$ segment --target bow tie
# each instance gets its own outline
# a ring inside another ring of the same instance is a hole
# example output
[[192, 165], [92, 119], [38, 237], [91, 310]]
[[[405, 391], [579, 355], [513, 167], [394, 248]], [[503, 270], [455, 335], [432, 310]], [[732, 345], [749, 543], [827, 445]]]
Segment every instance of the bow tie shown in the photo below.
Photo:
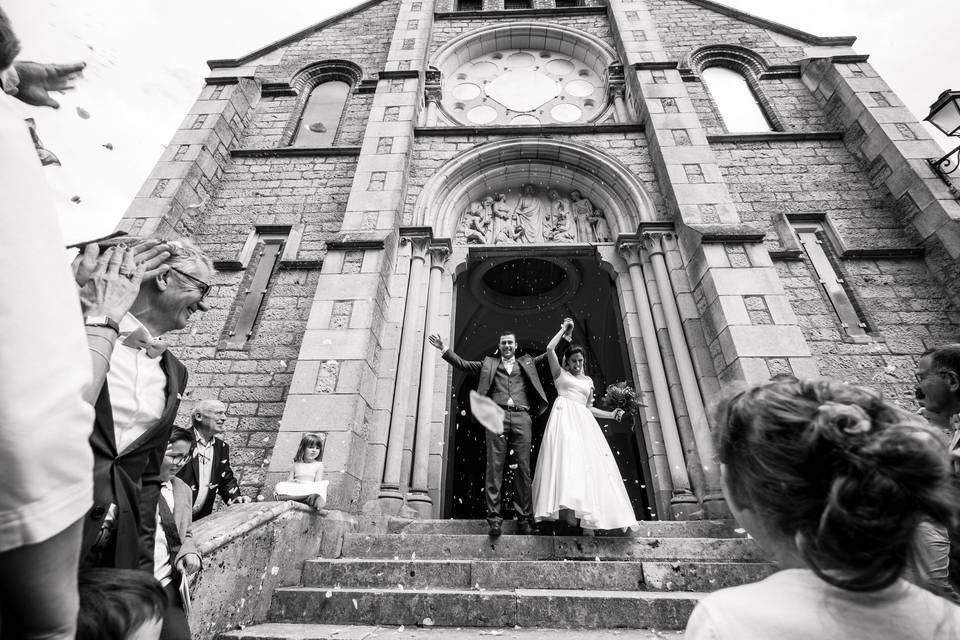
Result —
[[159, 358], [166, 349], [167, 345], [162, 340], [150, 337], [146, 330], [140, 327], [128, 335], [123, 342], [124, 345], [135, 349], [143, 349], [149, 358]]

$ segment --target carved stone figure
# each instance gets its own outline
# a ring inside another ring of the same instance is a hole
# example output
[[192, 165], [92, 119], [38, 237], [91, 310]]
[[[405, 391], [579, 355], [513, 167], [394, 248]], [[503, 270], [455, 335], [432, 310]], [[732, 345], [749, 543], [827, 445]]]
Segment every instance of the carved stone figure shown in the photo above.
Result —
[[598, 208], [593, 210], [589, 217], [593, 232], [597, 242], [608, 242], [612, 241], [612, 235], [603, 211]]
[[465, 240], [467, 244], [486, 244], [490, 225], [490, 221], [484, 218], [481, 202], [471, 202], [467, 211], [464, 215], [461, 227], [463, 231]]
[[534, 185], [527, 183], [522, 188], [522, 194], [514, 210], [514, 214], [523, 230], [523, 242], [530, 243], [537, 243], [543, 240], [542, 230], [544, 225], [544, 205], [536, 195]]
[[553, 189], [548, 192], [548, 197], [551, 202], [551, 212], [544, 229], [544, 239], [549, 242], [575, 242], [575, 236], [570, 228], [569, 219], [569, 209], [566, 202], [562, 198], [557, 190]]
[[495, 200], [488, 196], [483, 200], [492, 199], [491, 210], [492, 210], [493, 232], [494, 243], [497, 243], [503, 229], [509, 228], [509, 232], [512, 233], [516, 224], [513, 220], [514, 216], [510, 207], [507, 203], [507, 197], [505, 193], [498, 193]]
[[591, 222], [590, 218], [593, 214], [594, 208], [590, 200], [586, 198], [577, 190], [570, 191], [571, 208], [576, 226], [578, 241], [582, 243], [589, 243], [597, 240]]

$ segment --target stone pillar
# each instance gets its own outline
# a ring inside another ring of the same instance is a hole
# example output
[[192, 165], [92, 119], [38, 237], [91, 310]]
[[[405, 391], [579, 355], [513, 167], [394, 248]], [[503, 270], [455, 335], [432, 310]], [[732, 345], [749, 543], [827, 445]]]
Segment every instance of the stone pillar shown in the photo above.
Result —
[[731, 517], [721, 492], [719, 466], [708, 423], [704, 404], [682, 324], [675, 294], [672, 287], [664, 255], [663, 236], [673, 234], [661, 232], [645, 232], [642, 237], [644, 247], [648, 253], [667, 326], [667, 330], [680, 380], [683, 398], [691, 425], [693, 437], [706, 482], [706, 492], [700, 496], [706, 516], [710, 518]]
[[640, 246], [635, 243], [625, 243], [620, 245], [619, 249], [628, 266], [642, 337], [650, 371], [654, 393], [654, 399], [658, 412], [673, 488], [673, 496], [671, 500], [671, 510], [673, 519], [688, 519], [698, 508], [696, 500], [691, 491], [683, 450], [673, 409], [663, 362], [660, 354], [649, 300], [647, 296], [642, 272]]
[[437, 350], [429, 344], [428, 338], [434, 331], [434, 320], [437, 315], [441, 284], [441, 280], [450, 249], [446, 246], [431, 246], [428, 251], [431, 259], [422, 344], [423, 356], [420, 369], [411, 492], [408, 497], [408, 506], [414, 509], [424, 518], [432, 517], [432, 501], [429, 495], [429, 472], [430, 442], [432, 431], [432, 412]]
[[392, 407], [383, 476], [379, 497], [385, 512], [397, 513], [402, 505], [403, 495], [401, 484], [401, 472], [409, 390], [405, 383], [412, 379], [411, 363], [417, 360], [415, 349], [421, 348], [419, 344], [415, 344], [416, 326], [416, 318], [422, 295], [421, 290], [422, 271], [429, 246], [430, 238], [425, 236], [405, 237], [411, 244], [412, 250], [401, 333]]
[[426, 107], [425, 126], [432, 127], [437, 125], [437, 117], [438, 103], [440, 99], [438, 92], [428, 90], [426, 97]]
[[624, 85], [620, 84], [611, 86], [610, 92], [613, 99], [616, 118], [617, 123], [626, 123], [630, 121], [629, 114], [624, 100], [625, 90]]

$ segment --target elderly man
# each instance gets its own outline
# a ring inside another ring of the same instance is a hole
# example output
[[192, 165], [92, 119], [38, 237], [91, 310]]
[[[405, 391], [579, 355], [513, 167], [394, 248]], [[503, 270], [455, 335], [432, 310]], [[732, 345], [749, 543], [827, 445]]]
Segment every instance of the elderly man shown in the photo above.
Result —
[[192, 415], [193, 430], [197, 445], [192, 460], [181, 469], [178, 475], [193, 491], [193, 516], [195, 521], [210, 514], [213, 510], [217, 492], [226, 505], [250, 502], [250, 498], [241, 495], [237, 481], [230, 465], [229, 454], [229, 446], [221, 438], [226, 420], [226, 406], [218, 400], [207, 399], [197, 402]]
[[[915, 375], [917, 382], [916, 396], [922, 407], [923, 413], [932, 425], [944, 431], [955, 469], [960, 468], [960, 344], [949, 344], [942, 347], [926, 351], [918, 361]], [[923, 575], [923, 579], [932, 590], [959, 604], [960, 596], [951, 581], [950, 566], [951, 546], [956, 546], [959, 542], [956, 535], [951, 537], [946, 527], [938, 523], [924, 522], [917, 528], [917, 551]]]
[[144, 569], [152, 572], [157, 503], [160, 493], [160, 467], [187, 378], [186, 369], [164, 346], [158, 338], [168, 332], [184, 328], [194, 313], [207, 310], [204, 300], [209, 290], [213, 268], [210, 259], [187, 239], [166, 243], [172, 254], [165, 262], [168, 270], [144, 281], [130, 310], [115, 328], [119, 336], [112, 349], [109, 371], [95, 407], [96, 415], [90, 442], [94, 457], [94, 506], [84, 520], [83, 565]]

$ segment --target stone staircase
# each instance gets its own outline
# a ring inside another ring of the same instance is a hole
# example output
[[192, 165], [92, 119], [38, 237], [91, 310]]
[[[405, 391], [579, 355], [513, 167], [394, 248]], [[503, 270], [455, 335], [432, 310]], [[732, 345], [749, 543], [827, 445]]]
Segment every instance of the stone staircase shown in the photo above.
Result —
[[[278, 588], [274, 594], [269, 623], [223, 634], [221, 638], [233, 640], [271, 640], [275, 639], [334, 640], [374, 638], [404, 628], [400, 637], [465, 638], [487, 635], [532, 638], [605, 638], [616, 629], [649, 630], [630, 632], [631, 638], [677, 637], [663, 630], [682, 630], [697, 601], [709, 591], [763, 579], [773, 571], [754, 542], [737, 533], [730, 521], [645, 522], [641, 531], [630, 537], [519, 536], [509, 521], [499, 539], [488, 538], [484, 521], [425, 520], [392, 522], [387, 533], [346, 533], [339, 557], [311, 559], [305, 564], [300, 586]], [[555, 630], [579, 629], [570, 636]]]

